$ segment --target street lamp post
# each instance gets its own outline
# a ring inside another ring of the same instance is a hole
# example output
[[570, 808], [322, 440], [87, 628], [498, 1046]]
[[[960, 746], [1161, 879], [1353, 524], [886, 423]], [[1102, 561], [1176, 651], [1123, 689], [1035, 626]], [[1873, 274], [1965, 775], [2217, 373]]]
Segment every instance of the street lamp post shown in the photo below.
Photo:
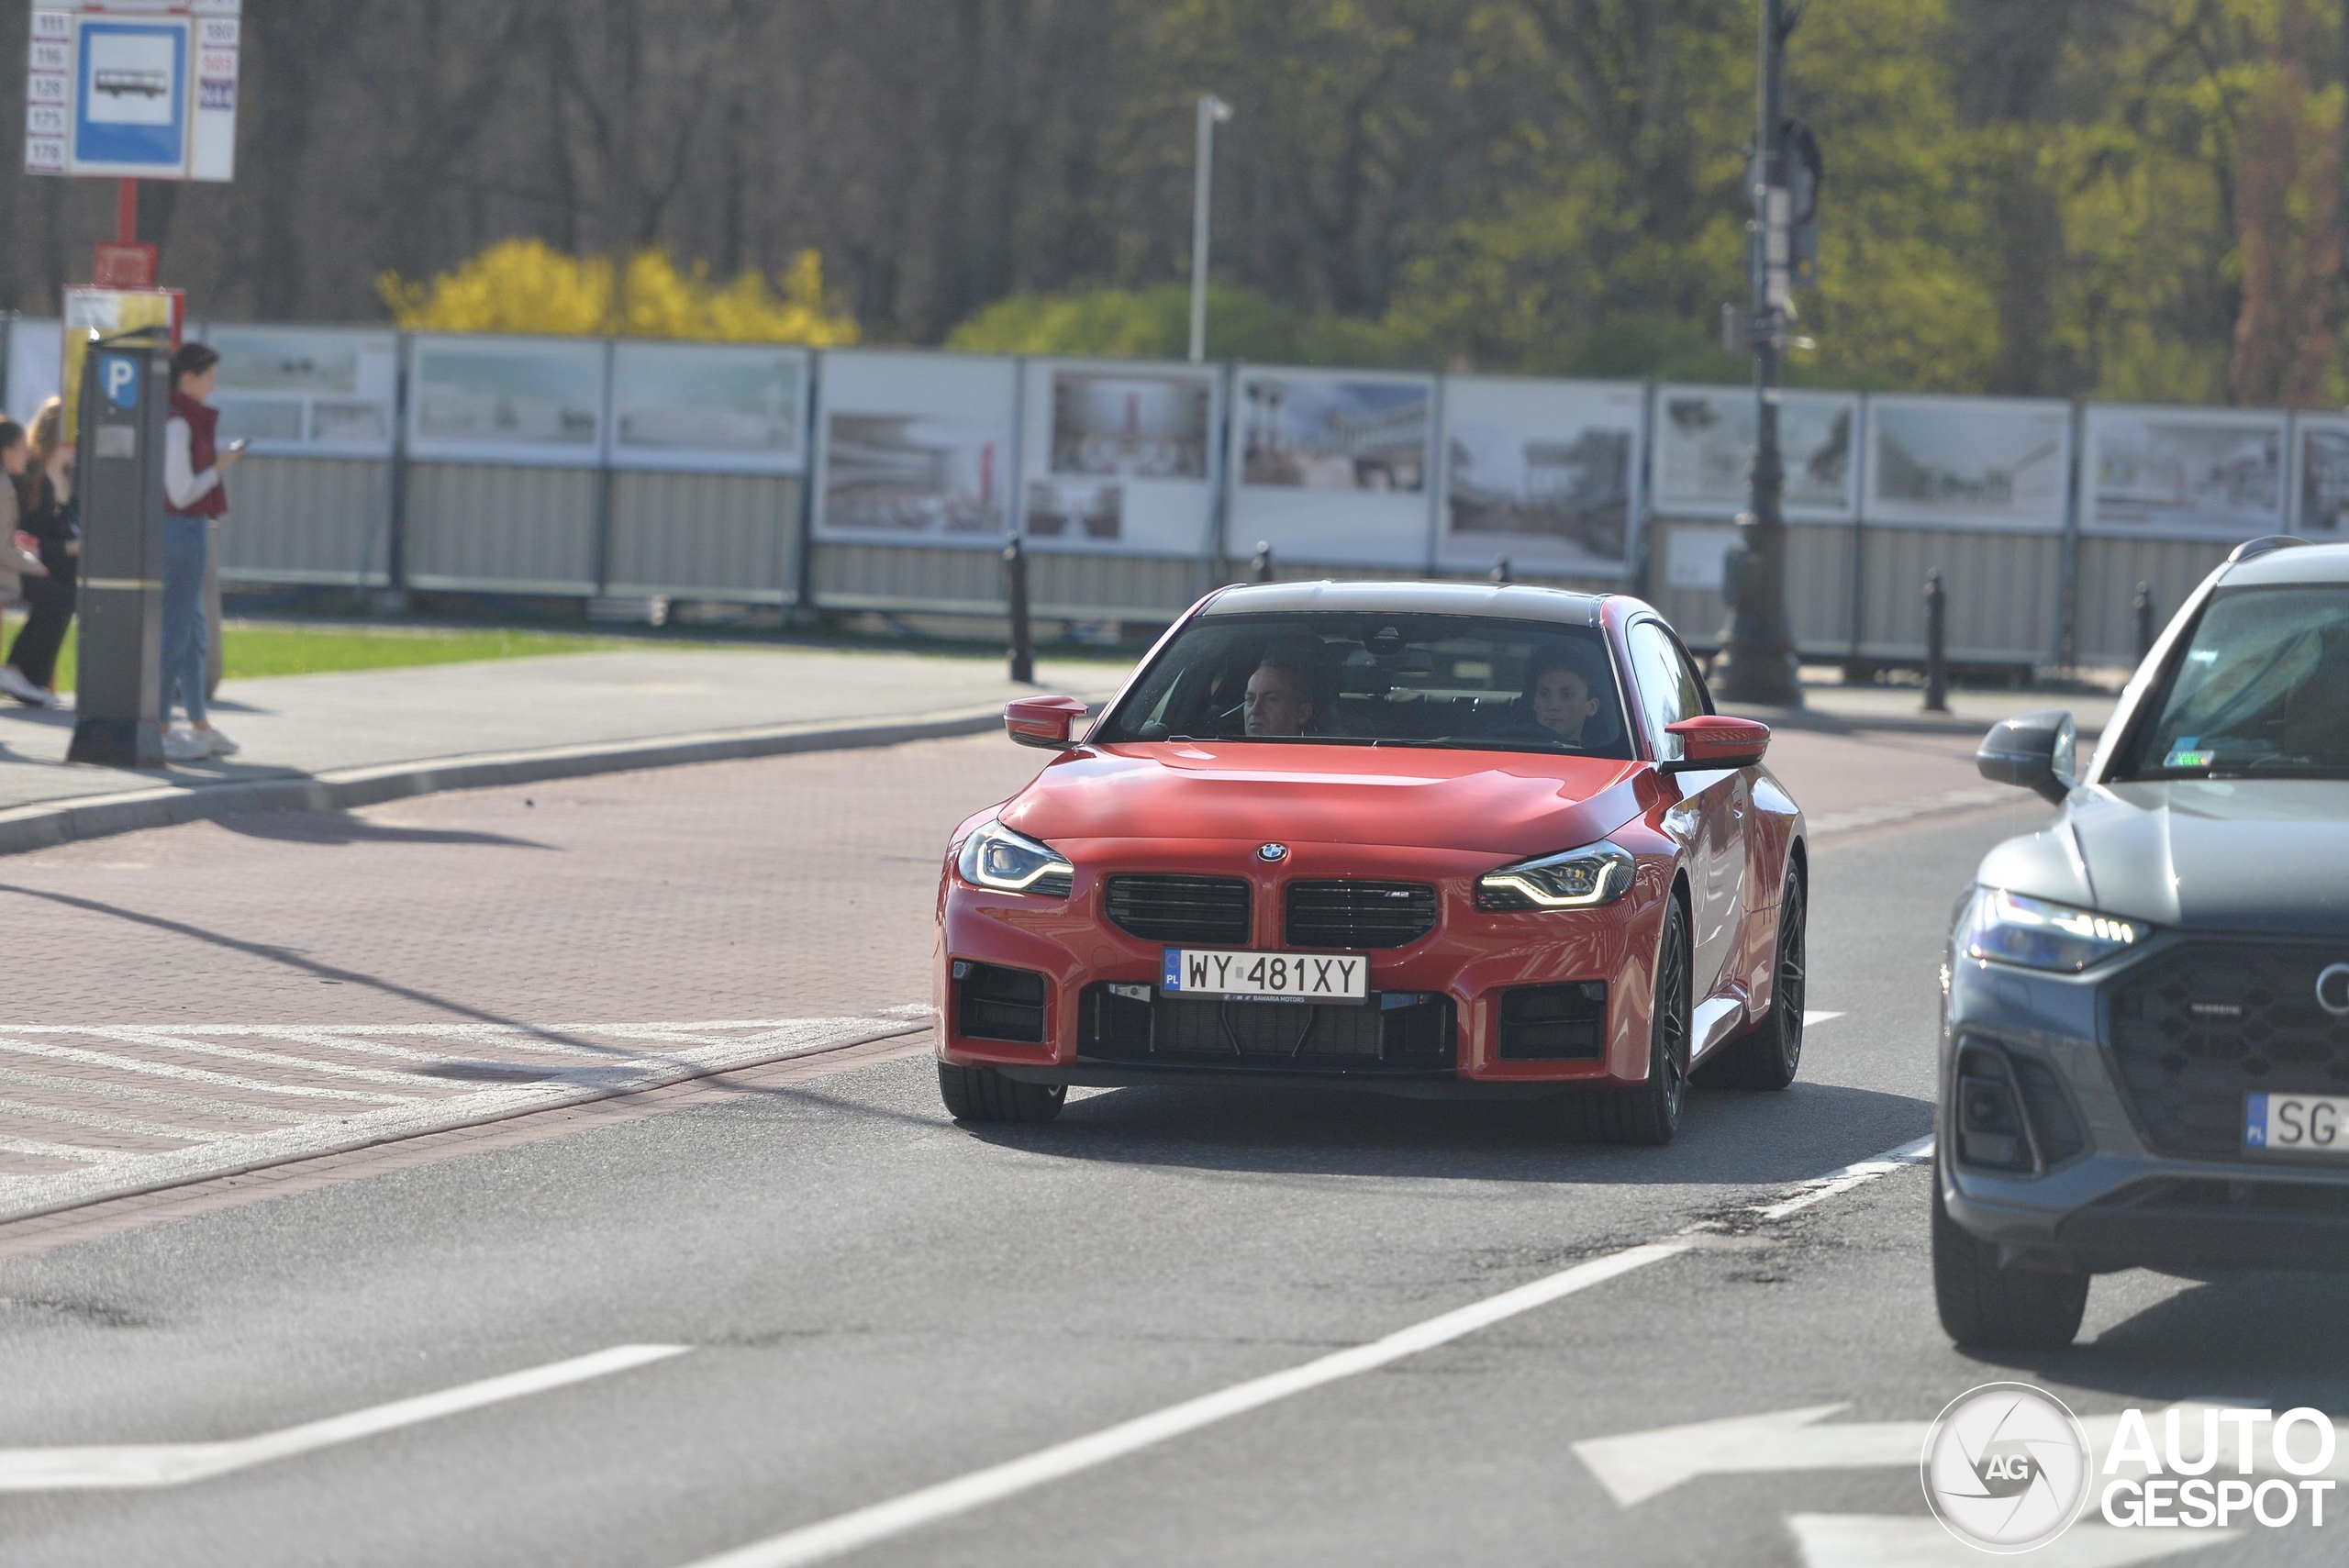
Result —
[[1749, 246], [1758, 436], [1750, 478], [1749, 508], [1738, 520], [1731, 584], [1732, 618], [1720, 673], [1722, 695], [1734, 702], [1800, 706], [1798, 670], [1785, 603], [1786, 528], [1783, 513], [1784, 465], [1780, 441], [1777, 388], [1792, 302], [1794, 202], [1787, 160], [1783, 78], [1786, 40], [1790, 30], [1784, 0], [1762, 0], [1758, 123], [1751, 185], [1753, 212]]
[[1204, 95], [1197, 101], [1195, 178], [1195, 201], [1188, 356], [1191, 362], [1202, 362], [1205, 357], [1214, 127], [1232, 117], [1232, 108], [1215, 95]]

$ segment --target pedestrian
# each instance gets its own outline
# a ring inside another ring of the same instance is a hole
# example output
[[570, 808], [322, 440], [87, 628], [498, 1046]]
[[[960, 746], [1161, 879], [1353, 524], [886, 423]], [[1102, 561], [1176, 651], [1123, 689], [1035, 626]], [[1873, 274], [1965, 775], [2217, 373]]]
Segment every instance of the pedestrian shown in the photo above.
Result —
[[[52, 709], [59, 705], [55, 676], [57, 662], [77, 606], [80, 534], [73, 486], [74, 446], [63, 440], [63, 403], [53, 395], [37, 410], [21, 464], [10, 460], [18, 518], [10, 534], [12, 562], [17, 563], [28, 614], [0, 669], [0, 691], [28, 706]], [[17, 558], [27, 545], [38, 555], [39, 573]]]
[[[226, 514], [228, 499], [223, 479], [239, 453], [217, 448], [217, 412], [206, 403], [217, 382], [218, 352], [202, 342], [188, 342], [172, 356], [173, 386], [165, 447], [166, 517], [163, 559], [161, 717], [167, 727], [163, 748], [170, 762], [187, 762], [234, 755], [240, 748], [208, 720], [206, 675], [207, 636], [204, 593], [212, 520]], [[185, 730], [168, 728], [175, 701], [186, 713]]]
[[29, 465], [29, 443], [24, 428], [14, 420], [0, 416], [0, 603], [16, 604], [22, 600], [22, 584], [27, 563], [16, 544], [22, 507], [17, 489]]

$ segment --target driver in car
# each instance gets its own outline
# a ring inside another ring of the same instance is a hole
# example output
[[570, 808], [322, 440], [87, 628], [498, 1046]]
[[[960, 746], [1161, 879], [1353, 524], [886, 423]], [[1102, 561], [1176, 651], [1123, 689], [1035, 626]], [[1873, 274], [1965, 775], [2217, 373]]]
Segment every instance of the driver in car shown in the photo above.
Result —
[[1311, 678], [1300, 658], [1278, 651], [1266, 654], [1247, 683], [1243, 705], [1244, 734], [1250, 738], [1284, 738], [1302, 735], [1316, 717]]
[[1585, 745], [1584, 727], [1601, 706], [1584, 662], [1564, 648], [1552, 648], [1536, 656], [1529, 668], [1526, 693], [1534, 721], [1560, 744], [1579, 748]]

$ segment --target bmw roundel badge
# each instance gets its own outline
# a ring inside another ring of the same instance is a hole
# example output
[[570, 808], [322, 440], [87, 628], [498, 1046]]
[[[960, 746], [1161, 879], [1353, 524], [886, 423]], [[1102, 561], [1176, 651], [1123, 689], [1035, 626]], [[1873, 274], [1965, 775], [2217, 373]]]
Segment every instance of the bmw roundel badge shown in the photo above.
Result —
[[1256, 852], [1259, 860], [1268, 863], [1276, 863], [1286, 860], [1289, 853], [1288, 846], [1276, 842], [1261, 844]]

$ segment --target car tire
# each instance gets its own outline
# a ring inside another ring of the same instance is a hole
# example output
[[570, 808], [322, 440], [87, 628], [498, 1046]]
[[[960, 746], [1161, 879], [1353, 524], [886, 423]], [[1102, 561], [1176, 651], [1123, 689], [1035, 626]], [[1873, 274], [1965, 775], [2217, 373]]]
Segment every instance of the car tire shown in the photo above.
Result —
[[1940, 1318], [1946, 1334], [1962, 1348], [2000, 1351], [2045, 1351], [2068, 1347], [2079, 1331], [2089, 1290], [2090, 1275], [2080, 1272], [2037, 1272], [1998, 1265], [1996, 1245], [1977, 1240], [1959, 1227], [1944, 1207], [1939, 1168], [1934, 1169], [1932, 1208], [1932, 1252], [1935, 1294]]
[[1706, 1063], [1702, 1075], [1707, 1083], [1737, 1089], [1780, 1092], [1792, 1084], [1798, 1072], [1803, 1041], [1807, 965], [1807, 887], [1799, 869], [1790, 868], [1779, 903], [1772, 1007], [1758, 1025], [1725, 1046]]
[[1656, 1147], [1669, 1143], [1676, 1132], [1687, 1090], [1692, 1023], [1690, 958], [1687, 917], [1676, 897], [1670, 902], [1657, 949], [1648, 1081], [1632, 1088], [1608, 1092], [1597, 1097], [1589, 1107], [1594, 1132], [1608, 1142]]
[[1040, 1124], [1052, 1120], [1061, 1112], [1066, 1095], [1065, 1085], [1022, 1083], [987, 1067], [965, 1067], [940, 1062], [938, 1071], [941, 1096], [949, 1113], [958, 1122]]

